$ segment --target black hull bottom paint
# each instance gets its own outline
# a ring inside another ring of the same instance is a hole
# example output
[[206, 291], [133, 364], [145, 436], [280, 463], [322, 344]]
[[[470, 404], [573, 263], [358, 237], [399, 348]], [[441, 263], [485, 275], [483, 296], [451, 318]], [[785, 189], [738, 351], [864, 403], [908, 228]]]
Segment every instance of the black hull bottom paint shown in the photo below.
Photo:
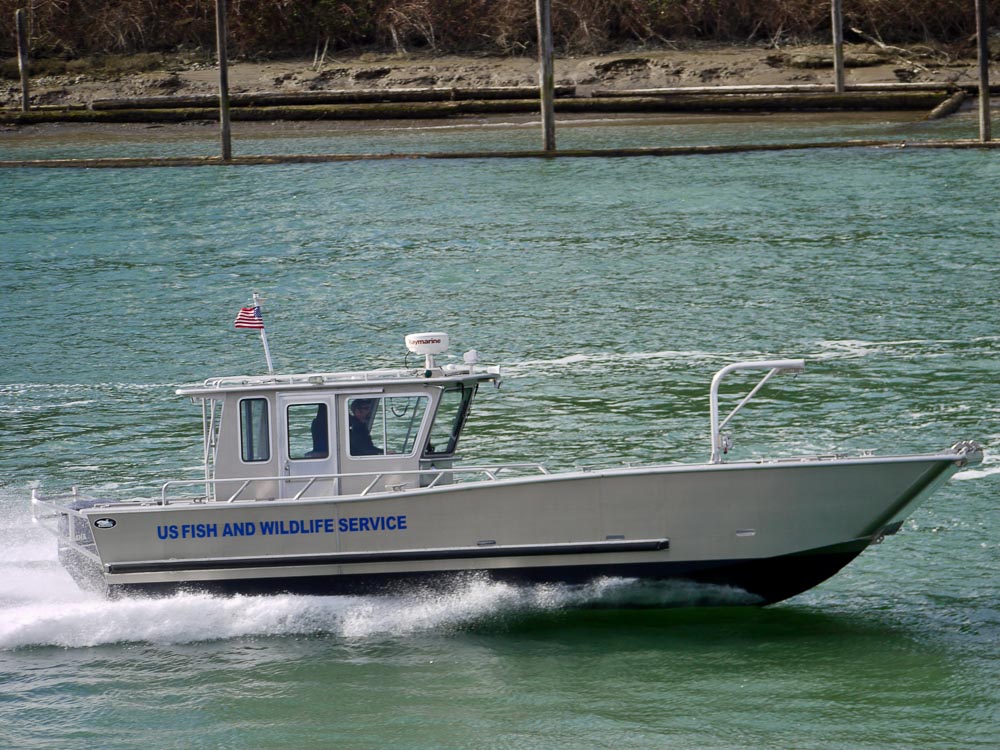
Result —
[[[715, 602], [709, 593], [695, 601], [681, 601], [677, 604], [721, 604], [767, 605], [789, 598], [812, 588], [831, 577], [861, 553], [871, 540], [863, 539], [829, 547], [768, 559], [701, 562], [611, 564], [583, 566], [528, 567], [487, 570], [326, 576], [285, 577], [146, 584], [122, 584], [105, 587], [108, 596], [147, 595], [166, 595], [180, 591], [197, 591], [230, 595], [239, 594], [252, 595], [286, 593], [313, 595], [405, 594], [419, 588], [446, 589], [469, 575], [512, 584], [558, 584], [581, 585], [606, 576], [655, 582], [674, 581], [737, 589], [750, 595]], [[92, 575], [85, 575], [88, 589], [98, 588]], [[626, 599], [615, 606], [630, 606]], [[652, 606], [640, 601], [631, 606]], [[82, 584], [81, 576], [73, 575]]]

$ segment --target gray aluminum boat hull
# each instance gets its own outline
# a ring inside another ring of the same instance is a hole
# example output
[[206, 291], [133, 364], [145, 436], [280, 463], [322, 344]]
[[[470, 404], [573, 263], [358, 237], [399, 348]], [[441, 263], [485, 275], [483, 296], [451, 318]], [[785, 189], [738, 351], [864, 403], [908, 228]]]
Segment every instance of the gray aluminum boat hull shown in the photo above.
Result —
[[982, 459], [977, 446], [928, 455], [626, 468], [466, 483], [369, 495], [249, 502], [103, 503], [82, 500], [64, 513], [60, 556], [79, 582], [111, 592], [170, 592], [184, 587], [229, 592], [358, 593], [396, 591], [417, 583], [439, 583], [470, 572], [503, 581], [582, 583], [600, 577], [690, 581], [736, 587], [752, 595], [745, 601], [764, 604], [792, 597], [829, 578], [876, 540], [896, 532], [912, 509], [959, 468]]

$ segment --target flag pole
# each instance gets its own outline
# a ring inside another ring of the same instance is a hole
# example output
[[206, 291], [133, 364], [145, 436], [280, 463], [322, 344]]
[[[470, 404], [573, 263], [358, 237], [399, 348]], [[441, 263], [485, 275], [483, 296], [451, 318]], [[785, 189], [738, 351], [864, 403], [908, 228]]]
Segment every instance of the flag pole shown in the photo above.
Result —
[[[269, 374], [273, 374], [274, 371], [265, 328], [261, 326], [260, 330], [260, 334], [268, 369]], [[259, 293], [253, 291], [253, 304], [255, 308], [260, 308], [260, 300]]]

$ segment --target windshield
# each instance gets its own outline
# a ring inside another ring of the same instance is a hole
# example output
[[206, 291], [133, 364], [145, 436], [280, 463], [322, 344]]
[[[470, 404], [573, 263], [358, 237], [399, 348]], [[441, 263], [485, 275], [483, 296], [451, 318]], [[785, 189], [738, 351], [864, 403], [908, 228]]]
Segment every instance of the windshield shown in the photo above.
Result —
[[431, 429], [424, 455], [446, 455], [454, 453], [475, 388], [460, 386], [443, 391]]

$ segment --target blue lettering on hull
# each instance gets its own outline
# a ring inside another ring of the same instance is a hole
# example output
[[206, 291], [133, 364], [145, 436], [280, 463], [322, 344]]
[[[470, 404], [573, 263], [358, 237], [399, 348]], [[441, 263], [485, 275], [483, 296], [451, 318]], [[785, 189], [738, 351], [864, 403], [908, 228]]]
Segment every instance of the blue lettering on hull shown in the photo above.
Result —
[[256, 524], [252, 521], [240, 522], [226, 523], [223, 528], [222, 537], [247, 537], [256, 535]]
[[160, 541], [230, 537], [246, 537], [348, 533], [393, 532], [407, 530], [407, 515], [380, 515], [343, 518], [295, 519], [271, 521], [237, 521], [224, 523], [220, 531], [218, 524], [210, 523], [158, 525], [155, 530]]
[[339, 519], [339, 532], [344, 533], [379, 531], [388, 531], [407, 530], [407, 518], [404, 514], [397, 516], [383, 516], [343, 518]]
[[157, 527], [157, 535], [160, 540], [193, 539], [213, 538], [219, 536], [219, 530], [217, 524], [211, 523], [198, 523], [196, 524], [185, 524], [177, 525], [175, 524]]

